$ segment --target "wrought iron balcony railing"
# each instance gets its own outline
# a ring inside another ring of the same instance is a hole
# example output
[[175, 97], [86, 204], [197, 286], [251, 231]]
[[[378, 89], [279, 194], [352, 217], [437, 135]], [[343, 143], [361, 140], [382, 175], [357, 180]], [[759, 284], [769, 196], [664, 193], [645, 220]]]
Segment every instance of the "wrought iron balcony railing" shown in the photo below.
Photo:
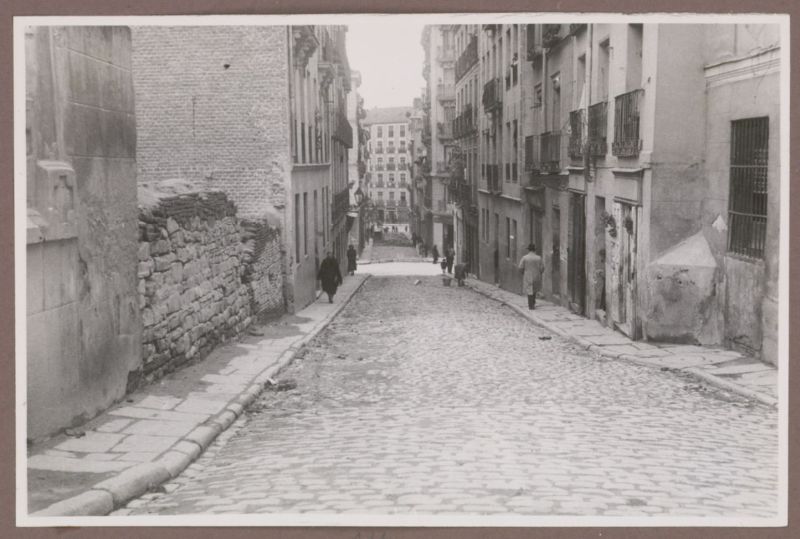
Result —
[[345, 114], [341, 112], [337, 112], [336, 117], [336, 126], [333, 134], [333, 138], [338, 140], [348, 148], [352, 148], [353, 144], [353, 130]]
[[576, 160], [582, 159], [583, 155], [584, 133], [585, 109], [579, 109], [570, 112], [570, 133], [568, 147], [568, 152], [570, 157]]
[[539, 135], [527, 136], [525, 142], [525, 170], [534, 174], [556, 174], [568, 166], [569, 154], [569, 138], [559, 132], [550, 132]]
[[482, 96], [482, 103], [486, 112], [490, 112], [502, 108], [502, 82], [500, 78], [495, 78], [485, 83]]
[[453, 133], [452, 124], [449, 122], [437, 122], [437, 136], [441, 139], [449, 140], [453, 138]]
[[478, 49], [477, 36], [472, 36], [467, 46], [461, 54], [458, 59], [455, 66], [455, 80], [458, 81], [478, 62]]
[[450, 84], [439, 83], [437, 86], [437, 99], [440, 101], [451, 101], [455, 100], [455, 90], [454, 85]]
[[453, 120], [452, 125], [452, 133], [454, 138], [462, 138], [474, 134], [476, 130], [476, 127], [474, 123], [473, 110], [472, 105], [466, 105], [462, 113]]
[[485, 177], [487, 185], [487, 189], [491, 192], [501, 192], [500, 166], [496, 164], [487, 164], [484, 168]]
[[614, 140], [612, 146], [612, 154], [619, 157], [634, 157], [638, 156], [642, 143], [640, 136], [640, 107], [641, 99], [644, 93], [644, 89], [638, 89], [615, 97], [615, 111]]

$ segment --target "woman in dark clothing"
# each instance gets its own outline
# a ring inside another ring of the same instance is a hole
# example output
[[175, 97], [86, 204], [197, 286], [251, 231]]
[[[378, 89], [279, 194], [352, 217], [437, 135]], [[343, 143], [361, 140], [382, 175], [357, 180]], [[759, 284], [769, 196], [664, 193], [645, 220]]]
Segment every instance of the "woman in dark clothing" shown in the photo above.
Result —
[[333, 303], [333, 299], [338, 287], [342, 282], [342, 278], [337, 259], [334, 257], [332, 252], [328, 252], [320, 267], [318, 278], [321, 282], [323, 290], [328, 294], [329, 299], [329, 303]]
[[348, 271], [350, 275], [353, 275], [357, 268], [357, 264], [356, 261], [357, 257], [357, 253], [353, 245], [349, 245], [347, 252], [348, 266]]
[[447, 272], [452, 274], [453, 265], [455, 256], [455, 252], [453, 247], [447, 247], [445, 256], [446, 262], [446, 266]]
[[434, 244], [432, 248], [432, 252], [433, 262], [435, 264], [438, 262], [439, 256], [437, 245]]

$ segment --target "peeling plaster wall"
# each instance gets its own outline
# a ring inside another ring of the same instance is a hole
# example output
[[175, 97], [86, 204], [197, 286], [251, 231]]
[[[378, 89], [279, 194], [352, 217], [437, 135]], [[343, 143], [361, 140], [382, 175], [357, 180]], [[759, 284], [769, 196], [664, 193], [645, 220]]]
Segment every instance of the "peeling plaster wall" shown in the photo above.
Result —
[[27, 389], [28, 439], [39, 439], [97, 415], [125, 394], [129, 375], [140, 365], [141, 326], [136, 299], [136, 133], [130, 53], [130, 31], [124, 27], [49, 27], [26, 31], [28, 164], [28, 209], [27, 288], [28, 292]]

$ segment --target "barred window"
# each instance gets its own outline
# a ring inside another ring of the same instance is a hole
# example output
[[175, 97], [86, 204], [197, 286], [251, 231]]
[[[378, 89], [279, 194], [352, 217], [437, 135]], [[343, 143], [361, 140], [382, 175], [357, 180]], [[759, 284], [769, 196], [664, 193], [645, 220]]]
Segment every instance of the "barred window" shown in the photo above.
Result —
[[731, 125], [731, 150], [730, 173], [728, 251], [734, 253], [755, 258], [763, 258], [766, 235], [767, 207], [768, 142], [769, 134], [768, 117], [734, 120]]

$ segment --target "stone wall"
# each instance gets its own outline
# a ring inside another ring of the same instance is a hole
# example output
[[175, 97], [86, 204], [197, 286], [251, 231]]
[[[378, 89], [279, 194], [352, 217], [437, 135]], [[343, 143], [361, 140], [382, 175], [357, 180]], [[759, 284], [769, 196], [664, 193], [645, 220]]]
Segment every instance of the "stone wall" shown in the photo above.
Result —
[[140, 209], [139, 222], [139, 300], [143, 325], [141, 378], [150, 381], [174, 370], [190, 360], [203, 357], [217, 345], [241, 334], [260, 313], [283, 312], [283, 281], [279, 231], [262, 222], [238, 220], [234, 203], [221, 191], [202, 191], [180, 182], [167, 182], [158, 185], [146, 184], [139, 188]]

